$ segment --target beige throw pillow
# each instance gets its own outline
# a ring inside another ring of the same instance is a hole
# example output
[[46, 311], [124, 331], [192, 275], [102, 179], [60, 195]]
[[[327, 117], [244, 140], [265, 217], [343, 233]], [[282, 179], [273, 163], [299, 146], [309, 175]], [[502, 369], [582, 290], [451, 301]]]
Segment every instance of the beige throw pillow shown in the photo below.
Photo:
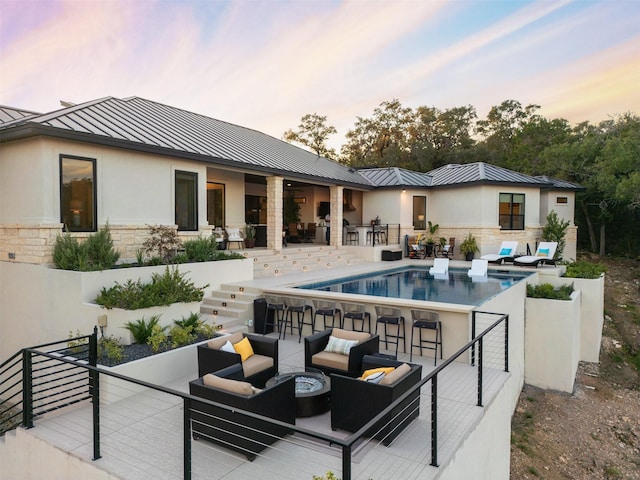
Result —
[[384, 385], [390, 385], [396, 382], [402, 378], [406, 375], [411, 371], [411, 367], [408, 364], [404, 363], [398, 367], [392, 372], [386, 374], [379, 384]]

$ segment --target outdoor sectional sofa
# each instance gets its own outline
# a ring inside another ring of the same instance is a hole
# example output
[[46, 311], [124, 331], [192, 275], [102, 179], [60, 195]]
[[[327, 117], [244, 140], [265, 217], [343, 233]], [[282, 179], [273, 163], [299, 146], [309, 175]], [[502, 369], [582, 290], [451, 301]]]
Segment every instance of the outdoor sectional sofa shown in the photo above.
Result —
[[[345, 430], [351, 432], [356, 432], [386, 408], [420, 382], [422, 367], [416, 364], [408, 364], [410, 368], [409, 372], [390, 385], [376, 384], [359, 379], [337, 374], [331, 375], [331, 430]], [[418, 388], [396, 406], [369, 430], [365, 434], [380, 441], [387, 446], [419, 415], [420, 397], [420, 389]], [[380, 367], [399, 367], [403, 362], [376, 356], [367, 355], [362, 360], [362, 371]]]
[[214, 373], [217, 379], [238, 380], [233, 384], [233, 388], [246, 389], [243, 393], [238, 393], [221, 388], [205, 385], [205, 379], [201, 377], [189, 383], [189, 394], [230, 407], [215, 406], [196, 401], [192, 401], [192, 430], [194, 439], [203, 439], [242, 453], [251, 461], [263, 450], [293, 431], [287, 428], [275, 425], [268, 421], [253, 417], [244, 412], [249, 412], [286, 423], [294, 425], [296, 408], [295, 397], [295, 381], [292, 377], [266, 389], [258, 389], [245, 382], [241, 364], [236, 364]]

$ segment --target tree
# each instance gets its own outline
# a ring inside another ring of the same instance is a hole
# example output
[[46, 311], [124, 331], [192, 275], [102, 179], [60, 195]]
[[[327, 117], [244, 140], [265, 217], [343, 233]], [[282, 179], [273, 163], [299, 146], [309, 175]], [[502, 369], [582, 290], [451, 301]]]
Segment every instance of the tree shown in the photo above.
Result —
[[313, 150], [317, 155], [332, 159], [338, 158], [334, 149], [328, 147], [326, 143], [330, 135], [338, 133], [336, 129], [333, 125], [327, 125], [327, 117], [314, 113], [302, 116], [297, 132], [290, 129], [284, 132], [283, 139], [288, 142], [296, 142], [306, 146]]

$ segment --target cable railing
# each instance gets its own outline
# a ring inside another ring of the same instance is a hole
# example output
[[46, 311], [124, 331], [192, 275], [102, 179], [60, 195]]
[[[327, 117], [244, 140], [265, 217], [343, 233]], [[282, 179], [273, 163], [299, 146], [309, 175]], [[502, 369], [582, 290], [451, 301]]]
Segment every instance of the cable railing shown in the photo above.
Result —
[[[164, 406], [158, 407], [157, 412], [172, 411], [171, 434], [181, 436], [172, 440], [177, 455], [182, 457], [181, 477], [185, 480], [191, 480], [195, 471], [202, 471], [210, 460], [205, 452], [215, 450], [215, 455], [228, 455], [224, 448], [207, 444], [204, 454], [200, 441], [194, 451], [194, 423], [206, 424], [212, 429], [206, 434], [198, 433], [197, 437], [215, 436], [223, 421], [240, 424], [263, 423], [289, 433], [277, 437], [278, 441], [258, 454], [258, 458], [269, 458], [267, 464], [279, 472], [293, 468], [285, 452], [290, 448], [332, 453], [334, 460], [339, 458], [342, 480], [354, 479], [353, 461], [389, 437], [401, 442], [404, 435], [413, 435], [425, 423], [430, 432], [419, 431], [420, 447], [412, 457], [402, 460], [439, 467], [441, 458], [450, 458], [460, 440], [458, 432], [463, 421], [481, 416], [487, 389], [497, 388], [495, 380], [508, 371], [509, 328], [508, 315], [485, 312], [472, 312], [473, 337], [471, 341], [435, 368], [356, 432], [346, 435], [330, 434], [279, 421], [167, 387], [132, 378], [96, 365], [97, 332], [74, 340], [86, 339], [86, 345], [76, 345], [73, 352], [69, 352], [69, 340], [23, 349], [0, 366], [0, 397], [22, 414], [11, 413], [9, 420], [19, 418], [24, 428], [33, 428], [35, 420], [54, 410], [67, 409], [75, 405], [91, 404], [92, 460], [102, 457], [101, 420], [104, 416], [112, 427], [116, 419], [137, 415], [142, 418], [120, 421], [122, 428], [133, 428], [145, 415], [154, 416], [148, 397], [135, 398], [142, 386], [155, 403], [161, 395]], [[131, 386], [132, 395], [110, 403], [100, 402], [100, 380], [104, 375]], [[64, 343], [65, 347], [46, 352], [40, 349]], [[207, 405], [226, 414], [219, 415], [204, 411]], [[118, 415], [113, 409], [131, 407], [125, 415]], [[425, 422], [409, 421], [409, 425], [397, 419], [419, 418]], [[77, 427], [76, 436], [90, 429]], [[305, 458], [309, 465], [315, 465], [308, 454]], [[2, 429], [8, 428], [3, 414]], [[404, 429], [396, 439], [397, 429]], [[108, 454], [115, 454], [112, 446]], [[285, 474], [279, 478], [291, 478]]]

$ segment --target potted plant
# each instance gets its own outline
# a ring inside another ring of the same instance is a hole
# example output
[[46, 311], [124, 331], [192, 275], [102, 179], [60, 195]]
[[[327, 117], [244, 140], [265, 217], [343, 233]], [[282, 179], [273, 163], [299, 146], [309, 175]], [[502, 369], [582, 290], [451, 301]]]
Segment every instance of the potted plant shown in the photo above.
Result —
[[246, 248], [254, 248], [255, 244], [256, 229], [255, 226], [250, 223], [248, 223], [245, 228], [245, 244]]
[[466, 261], [472, 261], [475, 253], [479, 251], [475, 238], [470, 231], [460, 246], [460, 251], [465, 257]]
[[428, 231], [429, 233], [426, 242], [426, 255], [430, 257], [433, 253], [435, 241], [434, 236], [439, 228], [439, 224], [434, 224], [430, 221], [428, 221]]

